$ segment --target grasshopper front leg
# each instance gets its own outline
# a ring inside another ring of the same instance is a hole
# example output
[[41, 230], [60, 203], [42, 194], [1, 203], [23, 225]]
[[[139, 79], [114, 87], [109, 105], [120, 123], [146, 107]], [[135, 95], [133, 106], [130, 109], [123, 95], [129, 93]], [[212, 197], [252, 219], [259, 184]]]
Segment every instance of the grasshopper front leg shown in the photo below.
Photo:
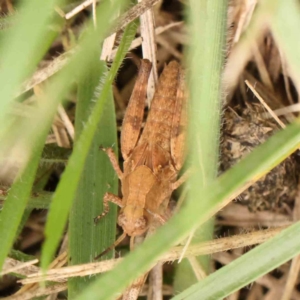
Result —
[[100, 146], [99, 148], [107, 154], [109, 159], [111, 163], [113, 168], [118, 176], [118, 177], [121, 181], [123, 177], [123, 173], [119, 166], [118, 160], [112, 148], [111, 147], [107, 148]]
[[103, 203], [104, 209], [102, 213], [94, 218], [94, 222], [97, 223], [97, 222], [108, 214], [110, 209], [109, 206], [109, 202], [111, 202], [117, 205], [122, 208], [123, 207], [122, 200], [122, 199], [115, 195], [111, 193], [105, 193], [103, 200]]
[[[109, 202], [111, 202], [119, 206], [119, 207], [123, 207], [122, 203], [122, 199], [115, 195], [110, 193], [105, 193], [103, 200], [103, 203], [104, 209], [102, 213], [94, 218], [94, 222], [96, 223], [101, 219], [106, 216], [109, 212]], [[123, 173], [120, 168], [118, 162], [117, 158], [112, 148], [111, 147], [107, 148], [100, 146], [100, 149], [104, 151], [108, 156], [113, 167], [118, 176], [118, 177], [121, 181], [123, 177]]]

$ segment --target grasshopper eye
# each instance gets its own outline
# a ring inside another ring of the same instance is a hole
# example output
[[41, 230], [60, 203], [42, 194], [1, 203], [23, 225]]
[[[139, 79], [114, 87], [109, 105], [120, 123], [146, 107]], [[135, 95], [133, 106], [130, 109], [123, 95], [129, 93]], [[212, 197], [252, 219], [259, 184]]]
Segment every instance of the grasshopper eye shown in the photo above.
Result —
[[124, 214], [120, 214], [118, 218], [118, 223], [123, 229], [129, 236], [133, 236], [140, 235], [144, 233], [148, 226], [148, 222], [146, 217], [142, 216], [134, 219], [130, 219]]

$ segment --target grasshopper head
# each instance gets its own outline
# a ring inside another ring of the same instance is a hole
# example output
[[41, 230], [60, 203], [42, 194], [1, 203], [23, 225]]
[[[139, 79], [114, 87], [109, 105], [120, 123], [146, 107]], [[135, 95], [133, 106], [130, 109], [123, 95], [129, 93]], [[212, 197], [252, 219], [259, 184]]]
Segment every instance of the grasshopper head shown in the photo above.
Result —
[[142, 234], [147, 230], [148, 226], [148, 221], [145, 215], [144, 214], [144, 210], [141, 208], [134, 206], [126, 206], [123, 211], [119, 214], [118, 220], [118, 224], [122, 227], [125, 233], [129, 236], [137, 236]]

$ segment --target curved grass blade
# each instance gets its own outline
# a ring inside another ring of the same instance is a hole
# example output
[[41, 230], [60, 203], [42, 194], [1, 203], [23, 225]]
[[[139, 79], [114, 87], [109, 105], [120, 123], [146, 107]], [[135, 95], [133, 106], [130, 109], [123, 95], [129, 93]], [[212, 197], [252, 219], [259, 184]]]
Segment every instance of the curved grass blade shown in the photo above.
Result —
[[15, 238], [18, 229], [22, 219], [23, 214], [25, 210], [27, 201], [29, 197], [35, 177], [39, 162], [40, 157], [42, 152], [42, 148], [44, 144], [44, 139], [41, 138], [34, 152], [31, 157], [30, 161], [23, 172], [19, 176], [15, 182], [12, 186], [6, 199], [5, 204], [1, 212], [0, 217], [0, 237], [1, 241], [0, 254], [0, 268], [1, 270], [5, 259], [11, 248]]
[[297, 29], [300, 25], [300, 6], [298, 1], [291, 0], [287, 1], [280, 1], [279, 7], [276, 12], [272, 17], [270, 21], [270, 25], [273, 34], [278, 44], [285, 54], [285, 58], [289, 66], [289, 70], [293, 78], [296, 87], [299, 94], [300, 84], [300, 41], [298, 38], [299, 33]]
[[[0, 252], [0, 263], [2, 264], [13, 242], [18, 225], [19, 224], [28, 199], [30, 194], [37, 166], [35, 164], [39, 159], [38, 149], [43, 145], [52, 122], [58, 104], [73, 82], [73, 77], [69, 74], [74, 74], [79, 70], [85, 70], [85, 63], [90, 60], [89, 54], [95, 49], [99, 49], [98, 42], [103, 40], [108, 29], [108, 24], [109, 17], [105, 18], [104, 15], [110, 15], [114, 8], [107, 0], [99, 6], [99, 27], [96, 31], [91, 25], [89, 31], [86, 36], [81, 45], [81, 51], [71, 59], [70, 63], [55, 77], [49, 85], [43, 104], [37, 108], [38, 112], [34, 117], [20, 124], [19, 137], [25, 144], [28, 151], [34, 151], [32, 156], [28, 156], [28, 165], [24, 170], [23, 177], [18, 179], [12, 188], [3, 209], [1, 216], [0, 236], [2, 245]], [[13, 97], [15, 92], [15, 85], [21, 81], [24, 75], [17, 75], [18, 78], [13, 80], [13, 87], [10, 83], [5, 90], [1, 89], [0, 93], [1, 97]], [[48, 36], [35, 33], [36, 39], [41, 38], [43, 45], [41, 52], [48, 43]], [[36, 11], [37, 6], [32, 10], [42, 18], [47, 19], [43, 9]], [[34, 15], [28, 13], [31, 17], [30, 19], [27, 14], [25, 20], [33, 26], [38, 27], [36, 23], [33, 24], [32, 20]], [[13, 52], [19, 54], [19, 50], [22, 46], [13, 41], [11, 47], [17, 47]], [[2, 113], [4, 110], [4, 106], [9, 102], [1, 101], [0, 105]], [[50, 32], [49, 36], [54, 35], [46, 25], [44, 31]], [[37, 42], [31, 39], [32, 47], [38, 46]], [[24, 23], [20, 21], [13, 30]], [[5, 76], [5, 82], [10, 78], [7, 73]], [[14, 63], [11, 67], [16, 73], [18, 69], [14, 69]], [[42, 3], [47, 9], [49, 4]], [[28, 56], [25, 61], [28, 65]], [[2, 54], [7, 53], [2, 49]], [[36, 3], [35, 0], [29, 3]], [[19, 38], [19, 33], [15, 35]], [[30, 10], [33, 8], [29, 5]], [[27, 45], [24, 49], [28, 49]], [[41, 23], [41, 26], [46, 24]]]
[[243, 255], [226, 266], [215, 272], [183, 292], [171, 299], [177, 300], [184, 299], [190, 300], [195, 299], [201, 299], [205, 300], [214, 299], [223, 299], [227, 296], [250, 283], [289, 260], [290, 259], [300, 253], [300, 222], [297, 223], [284, 230], [275, 237]]
[[15, 18], [15, 25], [1, 36], [1, 43], [0, 54], [2, 58], [0, 73], [0, 81], [5, 84], [1, 85], [0, 96], [1, 100], [0, 119], [4, 117], [7, 112], [9, 102], [14, 98], [18, 88], [28, 75], [32, 73], [50, 45], [57, 33], [53, 28], [53, 24], [57, 25], [63, 21], [54, 10], [54, 5], [58, 5], [65, 2], [61, 0], [47, 0], [43, 1], [35, 0], [30, 1], [23, 1]]
[[[222, 74], [224, 63], [225, 34], [227, 26], [226, 22], [227, 8], [227, 1], [209, 0], [196, 0], [191, 2], [189, 14], [190, 18], [192, 40], [193, 42], [188, 52], [187, 59], [191, 68], [189, 74], [190, 97], [189, 101], [192, 108], [190, 112], [190, 118], [196, 121], [189, 123], [189, 137], [192, 145], [190, 153], [193, 168], [198, 174], [198, 182], [203, 188], [216, 178], [218, 169], [221, 108], [223, 100], [221, 87], [222, 83]], [[177, 292], [182, 291], [197, 281], [194, 270], [190, 264], [189, 259], [185, 259], [177, 266], [174, 283], [174, 288]], [[211, 239], [213, 235], [214, 225], [214, 220], [212, 219], [196, 231], [193, 236], [191, 243], [195, 243]], [[196, 259], [203, 269], [208, 273], [210, 256], [201, 256]], [[205, 198], [200, 201], [208, 201]]]
[[[44, 92], [40, 97], [43, 104], [35, 107], [32, 111], [32, 116], [20, 126], [13, 131], [14, 134], [10, 134], [12, 130], [6, 134], [7, 138], [4, 143], [0, 145], [0, 156], [6, 158], [16, 152], [22, 153], [20, 165], [25, 165], [31, 148], [34, 148], [37, 141], [37, 137], [44, 128], [48, 128], [53, 120], [58, 105], [73, 84], [74, 80], [74, 74], [80, 74], [77, 76], [83, 76], [84, 71], [89, 63], [93, 52], [99, 50], [99, 43], [101, 43], [107, 33], [112, 22], [109, 17], [119, 3], [122, 7], [124, 3], [119, 0], [115, 2], [113, 7], [109, 1], [102, 1], [97, 10], [98, 22], [98, 27], [94, 28], [92, 21], [83, 36], [77, 50], [73, 56], [69, 59], [69, 63], [54, 77], [50, 80]], [[9, 148], [9, 154], [5, 152]], [[4, 126], [2, 129], [8, 128]]]
[[[1, 63], [0, 76], [0, 80], [4, 83], [0, 91], [1, 102], [0, 103], [0, 118], [3, 124], [7, 124], [5, 122], [8, 105], [14, 97], [18, 86], [25, 77], [32, 72], [54, 38], [57, 33], [48, 29], [53, 20], [53, 7], [54, 1], [31, 1], [24, 3], [20, 9], [19, 17], [14, 27], [5, 34], [2, 38], [0, 52], [3, 59]], [[0, 216], [0, 237], [1, 241], [0, 258], [0, 270], [8, 252], [11, 247], [27, 203], [34, 180], [40, 157], [43, 144], [47, 133], [44, 131], [37, 135], [37, 143], [35, 148], [30, 155], [30, 159], [27, 166], [24, 170], [19, 172], [19, 176], [14, 183], [10, 191]], [[5, 145], [6, 141], [1, 141], [1, 146]]]

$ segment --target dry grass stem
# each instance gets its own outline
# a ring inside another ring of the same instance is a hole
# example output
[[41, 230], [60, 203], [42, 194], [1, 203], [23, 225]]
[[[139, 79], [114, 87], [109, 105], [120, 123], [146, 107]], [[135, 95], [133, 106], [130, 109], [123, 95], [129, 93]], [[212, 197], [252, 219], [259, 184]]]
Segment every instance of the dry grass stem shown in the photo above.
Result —
[[97, 0], [93, 0], [92, 5], [92, 14], [94, 27], [96, 28], [97, 23], [96, 14], [96, 4]]
[[300, 110], [300, 104], [298, 103], [296, 104], [290, 105], [283, 108], [277, 109], [272, 112], [278, 116], [284, 115], [292, 113], [298, 113]]
[[33, 266], [34, 264], [38, 263], [38, 259], [36, 259], [29, 261], [25, 262], [21, 262], [11, 258], [6, 258], [2, 271], [0, 272], [0, 276], [4, 276], [6, 274], [12, 273], [16, 272], [23, 275], [26, 275], [33, 272], [35, 272], [39, 269], [37, 267]]
[[67, 20], [71, 18], [83, 10], [97, 1], [98, 0], [87, 0], [85, 1], [76, 7], [66, 14], [65, 15], [65, 19]]
[[[157, 67], [156, 60], [157, 62], [156, 53], [156, 47], [154, 25], [154, 18], [152, 9], [150, 9], [140, 16], [140, 28], [141, 32], [142, 44], [143, 58], [148, 59], [152, 62], [152, 68], [148, 82], [147, 92], [148, 106], [150, 106], [150, 102], [153, 97], [157, 84], [158, 80]], [[139, 4], [142, 0], [138, 0]]]
[[[161, 26], [156, 28], [155, 30], [155, 34], [156, 36], [161, 34], [175, 27], [178, 27], [183, 25], [183, 22], [173, 22], [175, 23], [171, 23], [165, 26]], [[131, 44], [129, 48], [129, 50], [131, 50], [136, 48], [142, 44], [142, 39], [143, 38], [139, 37], [135, 39], [134, 39]], [[111, 62], [115, 56], [117, 52], [118, 48], [114, 49], [113, 48], [111, 55], [109, 59]]]
[[269, 113], [280, 126], [284, 129], [286, 127], [285, 125], [277, 116], [273, 111], [266, 103], [263, 99], [255, 89], [251, 83], [247, 80], [245, 82], [250, 89], [257, 98], [266, 109]]
[[[111, 58], [113, 49], [116, 39], [117, 34], [116, 33], [113, 33], [108, 37], [104, 40], [100, 57], [100, 60], [107, 61]], [[118, 17], [119, 15], [118, 11], [117, 13], [116, 11], [114, 17]], [[93, 3], [93, 6], [97, 5], [96, 4], [95, 0]], [[96, 27], [96, 23], [94, 23], [95, 25]], [[95, 11], [94, 8], [93, 11]]]
[[31, 89], [35, 86], [39, 84], [47, 79], [63, 68], [69, 60], [70, 56], [74, 54], [75, 50], [71, 50], [59, 56], [52, 61], [45, 67], [35, 72], [33, 76], [23, 84], [23, 86], [17, 96]]
[[163, 264], [162, 262], [158, 262], [152, 269], [150, 272], [149, 281], [149, 286], [148, 290], [147, 299], [152, 300], [159, 300], [163, 299]]
[[274, 88], [269, 74], [267, 69], [263, 58], [261, 54], [258, 46], [255, 42], [252, 46], [254, 57], [259, 73], [263, 83], [264, 83], [266, 87], [270, 89], [272, 91], [274, 91]]
[[281, 59], [282, 73], [284, 79], [285, 91], [286, 89], [287, 98], [289, 102], [291, 105], [294, 103], [291, 91], [291, 86], [289, 80], [287, 64], [282, 52], [280, 48], [279, 49], [279, 54]]
[[56, 293], [58, 293], [67, 289], [67, 287], [68, 287], [66, 283], [62, 283], [60, 284], [56, 284], [45, 288], [41, 287], [37, 289], [31, 290], [18, 294], [16, 294], [12, 296], [4, 298], [0, 298], [2, 299], [9, 300], [26, 300], [35, 299], [36, 297], [40, 297]]
[[148, 273], [142, 275], [136, 279], [134, 281], [130, 286], [128, 289], [126, 289], [122, 296], [122, 300], [133, 300], [137, 299], [144, 284], [147, 277]]
[[[231, 249], [258, 244], [264, 242], [282, 231], [285, 227], [281, 227], [279, 228], [264, 230], [218, 239], [208, 242], [192, 245], [188, 249], [185, 254], [185, 257], [192, 257], [202, 255], [206, 255], [218, 252], [227, 251]], [[25, 279], [19, 281], [20, 283], [25, 284], [40, 282], [45, 280], [50, 281], [63, 281], [70, 277], [83, 276], [105, 272], [111, 269], [123, 259], [115, 259], [101, 262], [65, 267], [58, 269], [51, 269], [43, 276], [42, 272], [35, 273], [30, 275]], [[161, 258], [160, 262], [172, 261], [177, 260], [181, 255], [183, 248], [181, 245], [173, 248]]]
[[144, 13], [149, 9], [160, 1], [161, 0], [144, 0], [136, 5], [130, 9], [120, 17], [118, 22], [111, 32], [113, 33], [125, 28], [126, 26], [138, 17]]
[[207, 275], [205, 271], [199, 262], [196, 258], [197, 257], [188, 257], [189, 262], [192, 268], [196, 278], [199, 281], [205, 278]]
[[51, 144], [56, 143], [56, 139], [54, 134], [49, 134], [47, 137], [46, 142], [45, 140], [45, 144]]
[[60, 104], [58, 108], [58, 113], [68, 133], [72, 140], [73, 141], [74, 141], [75, 133], [74, 126], [66, 112], [63, 106]]
[[242, 1], [240, 6], [238, 6], [240, 16], [239, 17], [235, 16], [234, 19], [238, 19], [238, 23], [234, 37], [233, 42], [236, 43], [238, 42], [242, 33], [248, 25], [252, 17], [252, 15], [257, 3], [257, 0], [247, 0], [243, 2]]
[[300, 267], [300, 256], [296, 256], [292, 261], [288, 275], [288, 277], [286, 283], [284, 287], [283, 295], [281, 299], [282, 300], [287, 300], [292, 299], [292, 295], [295, 285], [297, 284]]
[[122, 259], [115, 259], [113, 260], [109, 260], [101, 262], [92, 263], [80, 265], [65, 267], [58, 269], [50, 269], [43, 277], [43, 272], [39, 272], [34, 274], [29, 275], [27, 278], [20, 281], [22, 284], [26, 284], [44, 281], [44, 280], [63, 281], [67, 278], [75, 277], [79, 276], [81, 277], [94, 274], [105, 272], [110, 270], [118, 264]]
[[234, 46], [231, 51], [226, 65], [224, 70], [223, 77], [226, 89], [226, 91], [229, 95], [227, 102], [231, 99], [232, 94], [238, 82], [239, 77], [242, 73], [246, 65], [251, 58], [252, 54], [251, 50], [253, 44], [258, 42], [258, 41], [264, 34], [266, 30], [266, 27], [261, 27], [266, 23], [267, 17], [266, 19], [265, 13], [257, 9], [255, 16], [251, 17], [251, 22], [239, 40]]
[[185, 254], [193, 238], [195, 231], [194, 229], [189, 235], [186, 241], [181, 254], [179, 258], [178, 263], [180, 263], [184, 257]]
[[111, 58], [114, 45], [116, 36], [116, 33], [113, 33], [112, 35], [105, 39], [102, 47], [102, 51], [101, 54], [100, 59], [104, 61], [108, 61], [110, 57]]
[[[287, 276], [287, 280], [284, 288], [283, 293], [281, 300], [288, 300], [292, 298], [292, 294], [295, 286], [297, 285], [298, 277], [300, 269], [300, 256], [298, 255], [292, 259], [292, 262], [290, 266], [290, 269]], [[300, 219], [300, 185], [298, 185], [298, 189], [297, 194], [295, 200], [295, 204], [293, 210], [293, 217], [294, 221], [299, 221]]]
[[232, 203], [227, 207], [226, 207], [218, 214], [222, 219], [217, 221], [217, 223], [227, 226], [235, 226], [244, 228], [257, 226], [270, 227], [290, 226], [293, 222], [292, 218], [286, 215], [270, 211], [258, 211], [254, 213], [250, 212], [247, 207], [239, 204]]

